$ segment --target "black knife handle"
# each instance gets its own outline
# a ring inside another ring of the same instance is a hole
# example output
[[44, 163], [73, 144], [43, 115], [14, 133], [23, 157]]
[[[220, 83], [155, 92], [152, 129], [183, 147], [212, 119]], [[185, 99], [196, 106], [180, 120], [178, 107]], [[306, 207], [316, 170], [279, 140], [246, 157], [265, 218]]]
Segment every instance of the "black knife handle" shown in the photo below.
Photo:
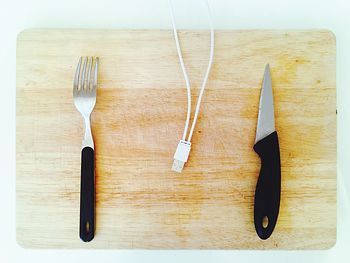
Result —
[[81, 239], [85, 242], [89, 242], [94, 238], [95, 224], [95, 183], [94, 160], [94, 150], [90, 147], [86, 147], [82, 149], [81, 160], [81, 181], [80, 204], [80, 229], [79, 234]]
[[[278, 216], [280, 204], [281, 180], [281, 174], [280, 153], [277, 132], [275, 131], [255, 144], [254, 149], [261, 159], [261, 167], [259, 176], [256, 187], [254, 203], [254, 222], [256, 231], [259, 237], [264, 240], [270, 237], [275, 227]], [[267, 225], [264, 224], [266, 221]]]

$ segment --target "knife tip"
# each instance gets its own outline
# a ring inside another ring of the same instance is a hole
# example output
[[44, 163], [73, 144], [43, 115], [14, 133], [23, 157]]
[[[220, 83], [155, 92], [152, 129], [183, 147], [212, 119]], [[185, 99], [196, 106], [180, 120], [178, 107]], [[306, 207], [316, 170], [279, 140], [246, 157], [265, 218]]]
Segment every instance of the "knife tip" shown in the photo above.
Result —
[[266, 78], [270, 78], [270, 67], [268, 62], [265, 67], [264, 76], [264, 80]]

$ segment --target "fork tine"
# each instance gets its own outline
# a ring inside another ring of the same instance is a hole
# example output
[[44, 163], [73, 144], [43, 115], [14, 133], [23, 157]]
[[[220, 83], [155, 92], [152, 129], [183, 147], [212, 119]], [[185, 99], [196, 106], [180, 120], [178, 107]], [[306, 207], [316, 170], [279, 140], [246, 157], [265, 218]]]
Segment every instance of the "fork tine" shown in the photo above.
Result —
[[82, 70], [82, 76], [80, 82], [80, 88], [81, 90], [85, 90], [85, 86], [86, 70], [87, 62], [88, 58], [86, 57], [85, 57]]
[[86, 84], [86, 90], [90, 91], [91, 89], [91, 73], [93, 61], [93, 58], [92, 57], [88, 57], [87, 71]]
[[95, 58], [94, 71], [92, 81], [92, 85], [93, 83], [92, 87], [93, 91], [95, 91], [97, 86], [98, 71], [99, 59], [98, 57]]
[[79, 83], [81, 65], [82, 61], [82, 57], [80, 57], [79, 61], [76, 68], [74, 80], [73, 84], [73, 88], [74, 92], [78, 91]]

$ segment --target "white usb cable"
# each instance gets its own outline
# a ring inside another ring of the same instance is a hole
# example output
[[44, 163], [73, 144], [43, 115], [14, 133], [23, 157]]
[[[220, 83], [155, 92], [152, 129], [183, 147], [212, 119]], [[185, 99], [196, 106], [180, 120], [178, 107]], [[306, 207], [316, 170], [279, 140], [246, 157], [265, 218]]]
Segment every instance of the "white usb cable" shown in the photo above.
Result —
[[188, 159], [191, 148], [191, 141], [198, 116], [201, 102], [204, 91], [209, 75], [213, 61], [214, 49], [214, 32], [211, 13], [209, 4], [207, 0], [205, 0], [208, 12], [209, 17], [211, 38], [210, 47], [209, 63], [203, 80], [198, 99], [196, 106], [195, 114], [189, 134], [186, 141], [186, 136], [188, 132], [189, 125], [191, 112], [191, 88], [189, 79], [184, 63], [180, 46], [176, 27], [175, 22], [173, 5], [172, 4], [172, 0], [169, 0], [169, 4], [171, 12], [171, 17], [176, 45], [178, 56], [185, 80], [187, 90], [188, 106], [186, 121], [184, 130], [182, 138], [179, 143], [177, 147], [176, 151], [174, 155], [174, 161], [172, 166], [172, 170], [177, 172], [181, 172], [184, 166]]

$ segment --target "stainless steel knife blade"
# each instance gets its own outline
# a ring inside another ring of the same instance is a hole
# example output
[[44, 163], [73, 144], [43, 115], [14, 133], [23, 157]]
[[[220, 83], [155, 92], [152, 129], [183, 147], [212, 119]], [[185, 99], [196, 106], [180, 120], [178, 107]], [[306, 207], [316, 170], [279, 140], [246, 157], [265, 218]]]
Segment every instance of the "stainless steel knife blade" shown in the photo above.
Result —
[[270, 134], [275, 131], [274, 107], [273, 98], [271, 77], [269, 64], [266, 64], [262, 85], [262, 88], [260, 98], [258, 118], [255, 143], [256, 143]]

